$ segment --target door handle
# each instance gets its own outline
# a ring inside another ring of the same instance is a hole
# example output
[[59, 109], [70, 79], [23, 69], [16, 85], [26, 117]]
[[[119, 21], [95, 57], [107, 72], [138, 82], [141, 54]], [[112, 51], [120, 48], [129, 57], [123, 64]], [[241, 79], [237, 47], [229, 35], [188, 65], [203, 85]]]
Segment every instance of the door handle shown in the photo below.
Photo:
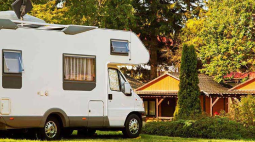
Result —
[[112, 100], [112, 94], [108, 94], [108, 99], [111, 100]]

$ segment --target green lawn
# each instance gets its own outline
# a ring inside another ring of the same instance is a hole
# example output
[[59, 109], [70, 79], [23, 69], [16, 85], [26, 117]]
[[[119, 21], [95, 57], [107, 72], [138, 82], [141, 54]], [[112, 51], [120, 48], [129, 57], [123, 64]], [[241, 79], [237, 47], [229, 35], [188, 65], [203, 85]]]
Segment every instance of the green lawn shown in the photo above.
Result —
[[[75, 132], [70, 138], [61, 140], [61, 141], [58, 142], [113, 142], [134, 142], [132, 141], [139, 142], [146, 142], [150, 141], [152, 142], [157, 141], [157, 142], [161, 141], [166, 142], [191, 142], [189, 141], [200, 142], [236, 142], [241, 141], [239, 142], [246, 141], [250, 141], [248, 140], [234, 140], [236, 141], [230, 140], [224, 140], [206, 139], [187, 138], [172, 137], [160, 136], [149, 135], [143, 134], [139, 137], [134, 139], [127, 139], [122, 137], [122, 133], [120, 132], [111, 132], [97, 131], [97, 136], [95, 136], [92, 138], [80, 138], [75, 135]], [[0, 142], [39, 142], [35, 140], [30, 140], [14, 139], [0, 139]]]

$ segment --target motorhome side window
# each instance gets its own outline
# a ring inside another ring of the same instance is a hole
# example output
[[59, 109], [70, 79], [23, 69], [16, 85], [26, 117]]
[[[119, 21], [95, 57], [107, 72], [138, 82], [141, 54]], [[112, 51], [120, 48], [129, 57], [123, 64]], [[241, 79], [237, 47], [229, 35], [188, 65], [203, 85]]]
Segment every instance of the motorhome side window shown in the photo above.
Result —
[[14, 89], [18, 89], [22, 88], [22, 71], [24, 71], [23, 67], [22, 52], [23, 51], [17, 50], [9, 50], [5, 49], [3, 50], [2, 51], [2, 73], [2, 86], [3, 88]]
[[125, 55], [127, 56], [129, 52], [129, 42], [126, 40], [111, 40], [111, 55]]
[[9, 51], [4, 50], [3, 52], [4, 62], [4, 73], [22, 73], [23, 69], [22, 64], [22, 60], [21, 51]]
[[124, 85], [126, 81], [125, 80], [121, 74], [117, 69], [109, 69], [109, 79], [110, 89], [113, 91], [120, 91], [124, 92]]
[[64, 90], [74, 90], [89, 91], [95, 88], [96, 74], [96, 58], [95, 56], [79, 55], [74, 55], [64, 54], [64, 68], [63, 66], [64, 74]]

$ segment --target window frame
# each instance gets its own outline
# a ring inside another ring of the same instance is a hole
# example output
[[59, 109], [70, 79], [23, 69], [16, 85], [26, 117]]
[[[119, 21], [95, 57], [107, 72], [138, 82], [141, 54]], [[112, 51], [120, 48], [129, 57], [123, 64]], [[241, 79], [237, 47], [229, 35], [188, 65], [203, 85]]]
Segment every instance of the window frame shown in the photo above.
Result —
[[[148, 117], [156, 117], [156, 112], [157, 114], [156, 109], [156, 100], [144, 100], [144, 103], [146, 101], [148, 105], [147, 104], [148, 115], [146, 114], [144, 114]], [[150, 102], [149, 104], [150, 101], [155, 102], [155, 115], [151, 115], [149, 114], [150, 110]]]
[[[77, 54], [63, 53], [62, 58], [62, 74], [63, 86], [63, 90], [70, 91], [92, 91], [96, 86], [97, 75], [96, 60], [96, 55], [79, 54]], [[94, 70], [95, 76], [94, 81], [75, 80], [66, 80], [65, 77], [65, 58], [66, 56], [73, 57], [85, 57], [94, 59]]]
[[[108, 68], [108, 77], [109, 87], [111, 91], [120, 92], [124, 93], [123, 94], [125, 93], [121, 91], [121, 78], [119, 77], [122, 77], [126, 83], [127, 81], [125, 78], [118, 69], [114, 68]], [[119, 91], [117, 90], [111, 90], [110, 83], [109, 70], [110, 69], [117, 70], [118, 77], [119, 87]]]
[[[110, 54], [113, 55], [128, 56], [129, 56], [130, 50], [130, 45], [128, 40], [118, 39], [110, 39]], [[128, 52], [127, 53], [115, 52], [114, 53], [112, 43], [113, 41], [120, 42], [127, 42], [128, 44]]]
[[[2, 52], [2, 74], [9, 75], [7, 74], [12, 75], [22, 75], [22, 73], [24, 70], [23, 63], [22, 50], [17, 50], [7, 49], [3, 49]], [[6, 62], [5, 61], [4, 53], [6, 52], [10, 51], [8, 52], [20, 53], [21, 55], [21, 64], [20, 62], [22, 69], [22, 71], [18, 73], [10, 72], [5, 72], [4, 70], [4, 66]]]
[[5, 89], [21, 89], [22, 87], [22, 79], [23, 81], [22, 77], [23, 69], [22, 72], [18, 73], [6, 73], [4, 70], [5, 61], [4, 57], [4, 53], [9, 51], [10, 52], [17, 52], [21, 54], [21, 57], [22, 61], [21, 65], [23, 68], [24, 70], [23, 61], [23, 55], [22, 50], [8, 49], [2, 49], [2, 87]]
[[[96, 71], [96, 56], [94, 55], [89, 55], [75, 54], [63, 54], [63, 81], [66, 82], [82, 82], [80, 83], [84, 82], [89, 83], [89, 82], [94, 83], [96, 82], [96, 76], [97, 78]], [[64, 68], [65, 70], [65, 57], [79, 57], [84, 58], [88, 57], [86, 58], [90, 58], [94, 59], [94, 67], [95, 77], [94, 81], [77, 80], [69, 80], [65, 79]]]

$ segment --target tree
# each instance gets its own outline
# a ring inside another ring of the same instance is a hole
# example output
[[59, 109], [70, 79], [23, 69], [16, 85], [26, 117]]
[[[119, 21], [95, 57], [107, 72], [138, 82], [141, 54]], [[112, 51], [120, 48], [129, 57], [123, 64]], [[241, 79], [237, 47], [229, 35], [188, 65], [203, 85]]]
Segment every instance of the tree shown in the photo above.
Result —
[[[0, 11], [2, 11], [13, 10], [11, 6], [11, 4], [16, 0], [0, 0]], [[44, 4], [50, 0], [32, 0], [30, 1], [34, 4]]]
[[67, 16], [68, 9], [69, 11], [68, 7], [64, 6], [63, 8], [59, 9], [56, 6], [56, 1], [54, 0], [53, 1], [49, 1], [43, 4], [43, 2], [39, 4], [33, 4], [33, 8], [30, 14], [38, 18], [42, 19], [48, 23], [61, 24], [68, 24], [69, 22], [69, 20]]
[[189, 119], [201, 114], [201, 108], [199, 96], [201, 95], [200, 90], [198, 84], [199, 83], [197, 67], [197, 57], [194, 46], [192, 46], [184, 45], [182, 51], [181, 63], [180, 74], [180, 80], [177, 105], [174, 115], [176, 120], [177, 119]]
[[195, 43], [196, 48], [199, 54], [198, 55], [201, 60], [203, 64], [202, 72], [214, 77], [217, 82], [223, 81], [223, 76], [231, 72], [241, 71], [242, 72], [251, 71], [255, 71], [255, 48], [254, 50], [255, 43], [254, 24], [255, 2], [254, 0], [211, 0], [207, 2], [208, 11], [204, 15], [199, 18], [192, 19], [187, 22], [185, 29], [185, 31], [189, 31], [194, 28], [193, 32], [189, 32], [185, 37], [189, 37], [185, 42], [191, 43]]
[[[177, 2], [173, 1], [159, 0], [155, 1], [149, 0], [133, 0], [133, 6], [135, 10], [135, 27], [132, 27], [132, 29], [135, 33], [139, 34], [140, 39], [141, 39], [150, 52], [150, 63], [151, 69], [150, 78], [153, 79], [157, 77], [157, 68], [158, 64], [161, 64], [166, 62], [165, 58], [162, 58], [162, 54], [161, 49], [164, 48], [168, 49], [171, 48], [176, 47], [176, 39], [181, 29], [182, 14], [181, 5]], [[172, 39], [171, 43], [164, 42], [164, 38], [168, 38]]]
[[122, 30], [126, 29], [126, 30], [130, 29], [130, 28], [133, 23], [133, 12], [134, 10], [131, 4], [131, 0], [119, 1], [121, 0], [88, 0], [84, 1], [67, 1], [65, 6], [69, 7], [69, 11], [68, 13], [71, 25], [72, 24], [96, 26], [97, 26], [101, 28], [118, 29]]
[[15, 1], [13, 0], [0, 0], [0, 11], [3, 11], [12, 10], [11, 4]]

